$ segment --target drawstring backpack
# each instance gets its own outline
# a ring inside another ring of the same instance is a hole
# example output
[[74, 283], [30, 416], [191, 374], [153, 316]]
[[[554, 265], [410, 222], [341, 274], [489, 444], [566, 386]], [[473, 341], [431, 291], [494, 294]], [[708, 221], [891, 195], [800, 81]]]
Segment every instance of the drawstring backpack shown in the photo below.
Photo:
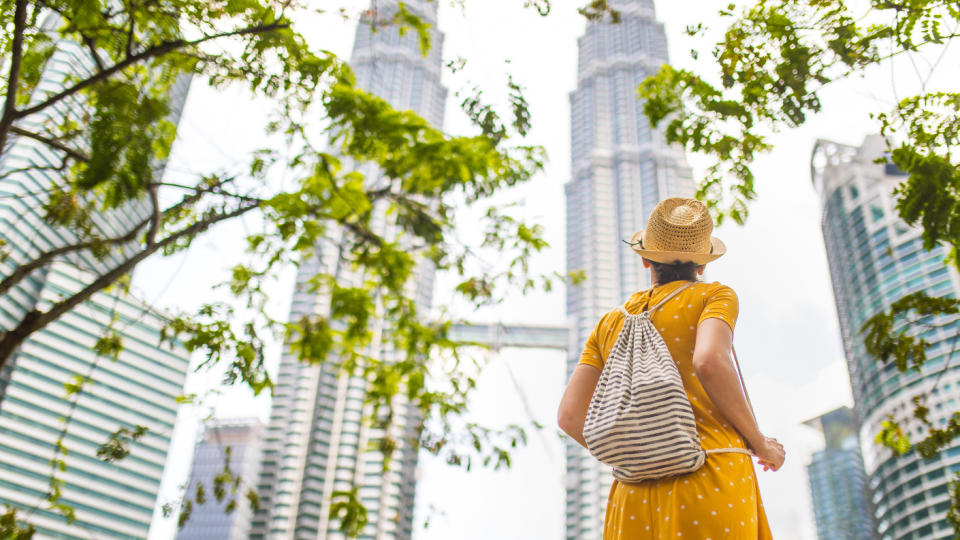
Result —
[[[626, 320], [604, 366], [588, 410], [583, 435], [591, 454], [603, 463], [613, 468], [614, 477], [621, 482], [632, 483], [695, 472], [704, 464], [707, 453], [739, 453], [753, 455], [748, 449], [736, 448], [702, 450], [692, 409], [683, 385], [679, 371], [663, 339], [651, 320], [651, 315], [682, 291], [698, 282], [694, 281], [680, 287], [651, 309], [635, 315], [628, 314], [624, 306], [619, 307]], [[738, 374], [746, 396], [746, 390], [737, 361]]]

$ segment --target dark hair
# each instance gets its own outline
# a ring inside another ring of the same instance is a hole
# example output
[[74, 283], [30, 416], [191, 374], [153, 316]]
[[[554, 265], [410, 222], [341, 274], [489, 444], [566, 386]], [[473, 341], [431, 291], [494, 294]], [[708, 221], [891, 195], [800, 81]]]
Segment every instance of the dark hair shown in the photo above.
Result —
[[653, 272], [653, 282], [658, 286], [677, 281], [696, 281], [698, 265], [692, 262], [682, 263], [678, 260], [671, 264], [652, 261], [648, 259], [651, 265]]

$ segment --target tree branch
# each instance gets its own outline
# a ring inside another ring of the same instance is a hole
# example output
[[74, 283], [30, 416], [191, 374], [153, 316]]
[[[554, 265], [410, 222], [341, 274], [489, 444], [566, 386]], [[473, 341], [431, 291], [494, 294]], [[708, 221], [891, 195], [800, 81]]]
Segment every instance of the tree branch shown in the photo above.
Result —
[[24, 129], [16, 126], [12, 126], [8, 129], [12, 133], [42, 142], [53, 148], [64, 152], [69, 156], [80, 161], [89, 162], [91, 158], [84, 153], [74, 149], [57, 140]]
[[23, 45], [23, 40], [26, 24], [27, 0], [16, 0], [14, 20], [14, 32], [10, 56], [10, 68], [8, 77], [7, 92], [3, 113], [0, 119], [0, 153], [5, 146], [8, 133], [17, 117], [16, 102], [18, 94], [20, 72], [22, 67]]
[[158, 189], [158, 185], [151, 185], [148, 189], [151, 201], [152, 207], [150, 222], [150, 228], [146, 237], [146, 243], [148, 247], [152, 246], [156, 241], [156, 236], [160, 228], [162, 214], [159, 206]]
[[[63, 172], [65, 169], [67, 164], [67, 160], [62, 160], [60, 166], [33, 166], [14, 169], [9, 170], [0, 175], [0, 180], [8, 177], [14, 174], [29, 171], [52, 170]], [[0, 196], [0, 199], [11, 199], [37, 195], [40, 192], [27, 192], [11, 196]], [[45, 190], [41, 192], [44, 193], [51, 191], [49, 190]]]
[[95, 44], [95, 40], [86, 36], [83, 36], [83, 42], [87, 47], [91, 56], [96, 64], [99, 71], [104, 71], [105, 66], [96, 49]]
[[129, 59], [132, 55], [133, 49], [133, 45], [135, 26], [135, 13], [136, 11], [132, 2], [131, 3], [131, 8], [129, 12], [130, 14], [129, 21], [130, 23], [127, 36], [126, 48], [126, 57]]
[[[208, 193], [213, 193], [220, 186], [232, 180], [232, 177], [226, 181], [220, 182], [203, 189], [196, 189], [195, 193], [186, 197], [180, 202], [167, 209], [158, 216], [157, 211], [158, 197], [154, 199], [154, 212], [149, 218], [142, 221], [126, 234], [119, 237], [96, 241], [83, 242], [62, 247], [42, 253], [32, 260], [18, 267], [8, 276], [0, 281], [0, 295], [4, 294], [35, 270], [43, 266], [59, 256], [91, 248], [97, 245], [118, 245], [134, 241], [137, 235], [147, 224], [151, 224], [151, 228], [154, 238], [160, 227], [163, 213], [172, 212], [186, 205], [192, 204]], [[155, 191], [156, 184], [150, 188]], [[148, 246], [151, 245], [148, 239]]]
[[143, 221], [135, 226], [131, 231], [122, 236], [100, 241], [92, 241], [77, 243], [47, 251], [42, 253], [32, 260], [19, 266], [8, 276], [0, 282], [0, 295], [6, 294], [10, 289], [21, 281], [32, 272], [62, 255], [91, 248], [97, 245], [105, 244], [110, 245], [119, 245], [133, 241], [140, 230], [154, 219], [151, 215], [151, 218]]
[[147, 49], [140, 53], [129, 57], [123, 61], [92, 76], [34, 106], [15, 113], [14, 118], [21, 118], [40, 111], [90, 86], [108, 79], [117, 73], [139, 62], [169, 53], [178, 49], [198, 45], [213, 40], [228, 37], [262, 33], [288, 27], [288, 24], [275, 23], [267, 25], [247, 28], [235, 31], [211, 35], [192, 41], [176, 40], [178, 41], [165, 42]]
[[28, 313], [16, 327], [4, 333], [0, 339], [0, 369], [2, 369], [16, 348], [34, 332], [44, 327], [111, 284], [134, 268], [147, 257], [185, 237], [201, 234], [217, 223], [238, 217], [259, 207], [259, 205], [250, 205], [225, 213], [212, 212], [207, 218], [171, 235], [141, 251], [115, 268], [99, 277], [92, 283], [77, 293], [62, 301], [55, 303], [51, 309], [45, 312], [35, 310]]

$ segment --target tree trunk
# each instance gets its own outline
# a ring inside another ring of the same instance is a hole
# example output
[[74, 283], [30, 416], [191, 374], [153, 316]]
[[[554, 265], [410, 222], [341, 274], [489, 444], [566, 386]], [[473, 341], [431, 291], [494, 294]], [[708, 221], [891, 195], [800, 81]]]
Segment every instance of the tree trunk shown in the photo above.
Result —
[[0, 338], [0, 372], [17, 348], [32, 332], [25, 329], [32, 327], [42, 315], [42, 311], [34, 310], [27, 313], [21, 323], [15, 328], [7, 332], [3, 332]]
[[2, 115], [0, 119], [0, 155], [4, 150], [9, 132], [16, 118], [16, 106], [23, 49], [23, 38], [26, 24], [27, 6], [27, 0], [17, 0], [16, 4], [14, 22], [14, 33], [10, 56], [10, 68], [8, 78], [7, 94]]

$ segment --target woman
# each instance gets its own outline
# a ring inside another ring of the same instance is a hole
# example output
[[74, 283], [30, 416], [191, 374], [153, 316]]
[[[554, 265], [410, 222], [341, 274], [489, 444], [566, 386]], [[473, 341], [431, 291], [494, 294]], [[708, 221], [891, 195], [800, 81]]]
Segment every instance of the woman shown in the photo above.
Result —
[[[774, 439], [761, 435], [741, 388], [737, 371], [730, 356], [739, 304], [733, 290], [721, 284], [695, 283], [650, 316], [664, 340], [679, 371], [694, 414], [703, 449], [749, 448], [766, 470], [779, 470], [786, 457], [782, 446]], [[693, 473], [630, 484], [614, 481], [607, 504], [603, 538], [620, 540], [677, 538], [762, 540], [771, 538], [750, 457], [734, 453], [709, 454], [703, 467]], [[633, 294], [624, 306], [629, 314], [641, 313], [702, 274], [706, 263], [718, 259], [727, 250], [722, 242], [711, 236], [714, 224], [705, 205], [693, 199], [673, 198], [662, 201], [649, 217], [648, 228], [635, 234], [630, 243], [651, 273], [653, 289]], [[592, 333], [562, 399], [557, 422], [565, 432], [586, 448], [583, 430], [588, 408], [607, 358], [626, 319], [617, 308], [603, 316]]]

